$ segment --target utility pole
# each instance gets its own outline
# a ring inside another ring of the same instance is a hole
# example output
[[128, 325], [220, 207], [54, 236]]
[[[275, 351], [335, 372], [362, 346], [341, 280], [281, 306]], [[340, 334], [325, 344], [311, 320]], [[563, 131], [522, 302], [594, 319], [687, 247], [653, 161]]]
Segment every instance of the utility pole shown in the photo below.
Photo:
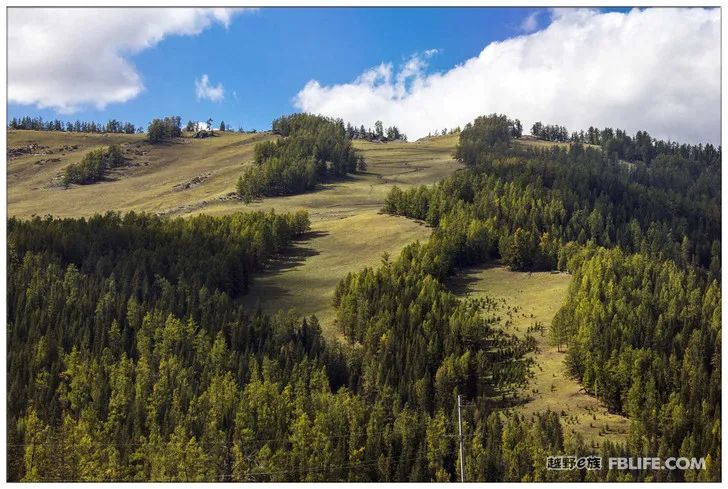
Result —
[[462, 408], [461, 400], [461, 396], [459, 393], [457, 398], [458, 406], [458, 420], [459, 432], [460, 454], [460, 460], [461, 480], [464, 484], [464, 441], [462, 429], [462, 421], [461, 406]]

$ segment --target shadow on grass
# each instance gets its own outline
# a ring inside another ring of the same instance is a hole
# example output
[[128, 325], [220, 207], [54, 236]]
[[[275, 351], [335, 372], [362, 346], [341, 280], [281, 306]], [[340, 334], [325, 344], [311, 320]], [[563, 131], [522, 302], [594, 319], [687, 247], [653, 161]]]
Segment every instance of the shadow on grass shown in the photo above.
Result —
[[[251, 313], [259, 309], [271, 313], [275, 310], [268, 308], [272, 301], [279, 301], [283, 298], [291, 297], [295, 293], [290, 287], [272, 284], [268, 281], [262, 284], [255, 282], [264, 277], [271, 277], [279, 275], [287, 271], [295, 269], [300, 266], [309, 258], [321, 253], [311, 245], [311, 241], [328, 235], [329, 231], [309, 231], [289, 245], [275, 256], [268, 260], [264, 267], [253, 276], [247, 296], [245, 300]], [[281, 310], [288, 310], [288, 308], [281, 308]]]
[[303, 264], [307, 258], [321, 254], [313, 247], [308, 245], [309, 241], [329, 235], [328, 231], [309, 231], [300, 238], [285, 248], [282, 252], [270, 259], [260, 274], [273, 275], [283, 272], [287, 270], [294, 269]]
[[248, 202], [242, 200], [245, 204], [256, 203], [263, 203], [266, 199], [286, 197], [290, 197], [300, 195], [316, 194], [328, 191], [349, 183], [355, 182], [363, 177], [367, 175], [378, 175], [375, 173], [359, 172], [338, 176], [330, 176], [316, 183], [314, 187], [300, 192], [278, 192], [254, 197]]
[[498, 260], [493, 260], [483, 264], [465, 268], [459, 270], [446, 281], [445, 285], [451, 292], [459, 296], [465, 296], [469, 293], [476, 292], [472, 285], [482, 280], [478, 275], [478, 272], [493, 268], [503, 267], [503, 264]]

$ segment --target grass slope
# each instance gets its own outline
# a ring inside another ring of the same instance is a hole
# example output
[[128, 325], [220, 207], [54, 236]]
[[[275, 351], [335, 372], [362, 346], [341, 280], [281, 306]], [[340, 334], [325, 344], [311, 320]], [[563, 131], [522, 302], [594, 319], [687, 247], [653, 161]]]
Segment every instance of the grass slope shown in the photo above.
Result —
[[[145, 143], [143, 135], [111, 135], [24, 131], [8, 131], [8, 148], [14, 148], [33, 143], [48, 147], [54, 153], [49, 155], [26, 155], [8, 160], [8, 214], [23, 217], [52, 213], [59, 216], [85, 216], [108, 210], [163, 212], [222, 197], [232, 191], [243, 164], [251, 160], [255, 142], [270, 138], [270, 134], [247, 134], [225, 133], [218, 137], [203, 139], [186, 138], [178, 142], [156, 145]], [[48, 186], [67, 164], [80, 161], [86, 151], [113, 143], [121, 144], [129, 160], [129, 166], [112, 176], [112, 180], [84, 186], [73, 186], [67, 189]], [[56, 151], [64, 146], [79, 146], [75, 151]], [[183, 188], [185, 184], [194, 183], [196, 179], [202, 181], [188, 189]]]
[[[246, 205], [226, 197], [232, 192], [244, 165], [251, 164], [255, 143], [275, 137], [268, 133], [249, 134], [221, 133], [218, 137], [203, 139], [185, 138], [179, 142], [157, 145], [146, 144], [143, 135], [110, 135], [14, 130], [8, 132], [8, 148], [17, 148], [32, 144], [47, 147], [53, 154], [30, 154], [8, 159], [8, 215], [22, 217], [52, 213], [58, 216], [86, 216], [109, 210], [127, 211], [131, 210], [180, 215], [199, 213], [226, 213], [248, 209], [307, 209], [314, 221], [346, 217], [370, 210], [379, 210], [386, 194], [393, 185], [407, 186], [434, 183], [462, 166], [451, 158], [457, 140], [457, 136], [448, 136], [415, 143], [374, 143], [357, 141], [355, 145], [363, 154], [369, 165], [368, 172], [321, 185], [318, 191], [294, 196], [269, 198]], [[87, 151], [114, 143], [122, 144], [129, 158], [129, 166], [116, 174], [108, 181], [83, 186], [51, 187], [51, 182], [68, 164], [80, 161]], [[63, 146], [77, 146], [75, 150], [61, 151]]]
[[347, 273], [378, 264], [384, 251], [395, 257], [405, 245], [417, 240], [425, 240], [429, 237], [430, 229], [405, 218], [384, 215], [368, 210], [346, 218], [314, 222], [309, 237], [295, 245], [291, 250], [256, 279], [246, 298], [247, 304], [252, 308], [260, 307], [267, 312], [292, 309], [305, 315], [316, 314], [327, 337], [339, 336], [335, 323], [332, 302], [335, 286]]
[[363, 155], [368, 165], [367, 172], [351, 175], [347, 178], [322, 184], [317, 191], [292, 196], [265, 198], [247, 205], [236, 202], [217, 202], [205, 207], [204, 213], [229, 213], [232, 208], [267, 209], [274, 208], [278, 210], [298, 209], [302, 208], [308, 210], [313, 222], [350, 217], [364, 212], [379, 211], [389, 190], [395, 185], [405, 188], [415, 185], [435, 183], [463, 166], [451, 158], [457, 143], [457, 136], [447, 136], [422, 142], [408, 143], [401, 142], [379, 143], [355, 141], [354, 145]]
[[[406, 244], [429, 237], [430, 229], [411, 220], [379, 214], [385, 197], [394, 184], [404, 188], [414, 185], [436, 183], [462, 166], [451, 158], [458, 136], [434, 138], [414, 143], [390, 143], [354, 142], [368, 163], [368, 172], [321, 185], [317, 191], [293, 196], [267, 198], [247, 205], [226, 196], [233, 191], [244, 164], [251, 164], [255, 142], [274, 137], [269, 134], [245, 135], [225, 132], [218, 137], [198, 140], [187, 138], [180, 142], [153, 146], [143, 141], [143, 136], [82, 134], [27, 131], [8, 131], [8, 147], [14, 148], [33, 143], [55, 150], [52, 155], [27, 155], [8, 160], [8, 214], [27, 218], [32, 215], [85, 216], [108, 210], [141, 210], [171, 215], [220, 214], [246, 210], [269, 210], [283, 211], [307, 209], [312, 219], [312, 233], [265, 273], [259, 276], [247, 299], [251, 308], [259, 306], [269, 312], [292, 308], [303, 314], [318, 314], [327, 333], [335, 334], [331, 301], [335, 286], [347, 273], [378, 263], [384, 251], [396, 256]], [[122, 143], [131, 153], [131, 166], [113, 176], [114, 180], [68, 188], [47, 188], [50, 181], [69, 163], [79, 161], [86, 151], [112, 143]], [[78, 145], [78, 149], [64, 154], [54, 152], [63, 145]], [[36, 164], [37, 160], [58, 157], [60, 161]]]
[[[356, 147], [361, 150], [368, 164], [367, 173], [354, 175], [345, 180], [323, 185], [321, 190], [301, 195], [265, 199], [246, 206], [252, 208], [284, 210], [300, 208], [308, 209], [312, 219], [312, 232], [310, 239], [300, 242], [282, 261], [258, 278], [247, 299], [252, 308], [258, 305], [270, 312], [281, 309], [292, 308], [303, 314], [317, 314], [325, 331], [329, 336], [338, 334], [333, 322], [334, 314], [331, 302], [336, 284], [349, 272], [377, 264], [385, 251], [395, 257], [405, 245], [418, 240], [423, 241], [429, 237], [431, 230], [411, 220], [380, 214], [385, 196], [395, 184], [405, 189], [413, 185], [432, 184], [462, 167], [451, 158], [457, 138], [445, 137], [417, 143], [382, 143], [356, 142]], [[204, 209], [207, 213], [227, 212], [230, 203], [221, 203]]]
[[537, 363], [531, 383], [522, 395], [529, 400], [516, 408], [525, 415], [548, 409], [561, 414], [566, 429], [581, 434], [587, 442], [597, 446], [606, 439], [619, 442], [625, 441], [629, 423], [628, 419], [611, 413], [594, 397], [584, 392], [578, 382], [568, 376], [564, 364], [565, 354], [548, 344], [548, 329], [552, 319], [565, 298], [571, 276], [564, 273], [536, 272], [532, 273], [514, 272], [499, 266], [489, 266], [469, 269], [452, 280], [451, 287], [457, 293], [474, 297], [488, 296], [495, 299], [504, 299], [510, 310], [503, 307], [502, 314], [509, 323], [506, 330], [517, 335], [525, 335], [529, 326], [539, 322], [545, 326], [544, 335], [537, 332], [531, 333], [536, 337], [539, 349], [534, 358]]

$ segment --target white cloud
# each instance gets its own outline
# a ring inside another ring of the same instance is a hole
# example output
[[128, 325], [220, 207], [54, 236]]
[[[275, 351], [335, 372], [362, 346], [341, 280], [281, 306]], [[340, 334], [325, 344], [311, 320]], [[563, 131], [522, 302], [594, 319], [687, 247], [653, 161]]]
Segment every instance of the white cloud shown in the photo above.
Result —
[[41, 108], [50, 107], [67, 114], [86, 106], [102, 109], [110, 103], [126, 102], [139, 94], [144, 88], [141, 76], [129, 60], [129, 56], [154, 46], [166, 37], [172, 35], [196, 35], [216, 22], [227, 27], [235, 13], [235, 9], [153, 8], [8, 8], [8, 97], [10, 102], [35, 105]]
[[367, 71], [350, 83], [324, 86], [312, 79], [296, 96], [293, 103], [301, 110], [342, 118], [358, 125], [372, 126], [376, 120], [398, 125], [412, 140], [423, 136], [432, 130], [463, 125], [479, 115], [497, 112], [521, 119], [527, 129], [535, 121], [565, 125], [571, 130], [586, 129], [589, 125], [618, 127], [633, 131], [644, 128], [656, 137], [691, 142], [720, 142], [720, 9], [635, 9], [627, 13], [601, 13], [591, 10], [560, 10], [552, 11], [550, 26], [540, 31], [489, 44], [476, 56], [445, 72], [426, 74], [424, 58], [410, 59], [397, 69], [387, 62]]
[[529, 33], [534, 31], [538, 29], [539, 25], [538, 20], [539, 11], [534, 11], [525, 18], [520, 25], [520, 29], [524, 32]]
[[196, 94], [198, 100], [207, 99], [214, 102], [221, 101], [224, 97], [224, 90], [223, 86], [220, 82], [215, 86], [210, 85], [208, 75], [204, 74], [199, 80], [195, 80]]

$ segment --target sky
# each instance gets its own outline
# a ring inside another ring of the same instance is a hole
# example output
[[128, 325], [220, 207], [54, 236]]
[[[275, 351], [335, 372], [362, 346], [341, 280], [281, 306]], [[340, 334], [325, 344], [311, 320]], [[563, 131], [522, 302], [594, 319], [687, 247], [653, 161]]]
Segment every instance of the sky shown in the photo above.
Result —
[[700, 9], [629, 9], [425, 8], [363, 8], [161, 9], [9, 8], [8, 13], [8, 119], [26, 115], [67, 120], [122, 120], [145, 126], [152, 118], [178, 114], [184, 121], [212, 119], [236, 128], [266, 130], [277, 116], [302, 111], [322, 114], [371, 127], [376, 120], [400, 127], [412, 141], [432, 131], [461, 126], [480, 115], [496, 112], [520, 119], [527, 129], [536, 121], [564, 125], [570, 130], [609, 126], [634, 131], [646, 128], [655, 137], [686, 142], [720, 142], [720, 11]]

